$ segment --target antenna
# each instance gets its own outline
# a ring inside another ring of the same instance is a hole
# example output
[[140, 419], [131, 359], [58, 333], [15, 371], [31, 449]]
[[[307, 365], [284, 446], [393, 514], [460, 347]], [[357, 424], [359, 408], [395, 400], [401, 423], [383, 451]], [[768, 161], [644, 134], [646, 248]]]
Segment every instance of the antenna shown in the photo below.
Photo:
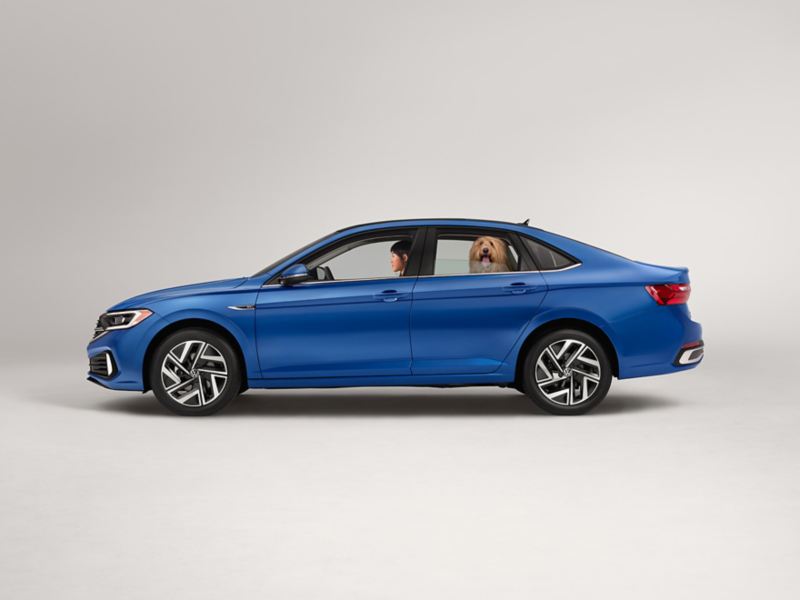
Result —
[[530, 219], [528, 218], [523, 221], [524, 222], [519, 223], [519, 225], [528, 226], [529, 224]]

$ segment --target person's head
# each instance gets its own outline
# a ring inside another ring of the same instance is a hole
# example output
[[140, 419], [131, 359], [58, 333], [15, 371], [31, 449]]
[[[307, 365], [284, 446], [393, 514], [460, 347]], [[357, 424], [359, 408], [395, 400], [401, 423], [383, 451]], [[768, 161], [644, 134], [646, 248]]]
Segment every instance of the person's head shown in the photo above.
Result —
[[403, 273], [407, 265], [411, 247], [411, 242], [408, 240], [400, 240], [392, 245], [390, 249], [391, 265], [392, 271]]

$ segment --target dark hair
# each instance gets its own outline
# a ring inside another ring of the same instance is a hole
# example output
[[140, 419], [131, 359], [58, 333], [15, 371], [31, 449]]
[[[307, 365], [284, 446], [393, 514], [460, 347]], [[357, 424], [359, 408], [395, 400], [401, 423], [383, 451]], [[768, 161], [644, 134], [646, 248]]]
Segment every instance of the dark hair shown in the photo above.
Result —
[[391, 246], [390, 252], [395, 254], [399, 256], [404, 254], [409, 256], [411, 248], [411, 241], [404, 239], [398, 241]]

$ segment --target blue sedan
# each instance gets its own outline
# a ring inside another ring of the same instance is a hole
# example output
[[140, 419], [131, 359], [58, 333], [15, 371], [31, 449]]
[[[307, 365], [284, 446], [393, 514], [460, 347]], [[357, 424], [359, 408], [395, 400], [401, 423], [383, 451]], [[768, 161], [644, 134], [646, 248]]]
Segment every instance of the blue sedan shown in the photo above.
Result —
[[687, 304], [690, 291], [688, 268], [645, 264], [526, 224], [460, 219], [419, 219], [362, 224], [337, 231], [284, 257], [251, 276], [153, 291], [118, 303], [100, 317], [88, 348], [90, 381], [115, 390], [150, 390], [165, 407], [181, 415], [214, 414], [246, 389], [366, 386], [452, 386], [493, 385], [518, 389], [550, 414], [584, 414], [604, 400], [613, 377], [621, 379], [679, 372], [697, 367], [704, 354], [701, 325], [692, 320]]

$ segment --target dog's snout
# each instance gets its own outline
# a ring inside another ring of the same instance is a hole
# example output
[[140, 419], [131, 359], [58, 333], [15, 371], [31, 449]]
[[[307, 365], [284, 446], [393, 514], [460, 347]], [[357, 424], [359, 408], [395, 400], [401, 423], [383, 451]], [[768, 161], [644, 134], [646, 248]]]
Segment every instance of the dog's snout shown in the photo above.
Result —
[[489, 248], [484, 246], [482, 249], [482, 253], [485, 255], [488, 255], [490, 251]]

